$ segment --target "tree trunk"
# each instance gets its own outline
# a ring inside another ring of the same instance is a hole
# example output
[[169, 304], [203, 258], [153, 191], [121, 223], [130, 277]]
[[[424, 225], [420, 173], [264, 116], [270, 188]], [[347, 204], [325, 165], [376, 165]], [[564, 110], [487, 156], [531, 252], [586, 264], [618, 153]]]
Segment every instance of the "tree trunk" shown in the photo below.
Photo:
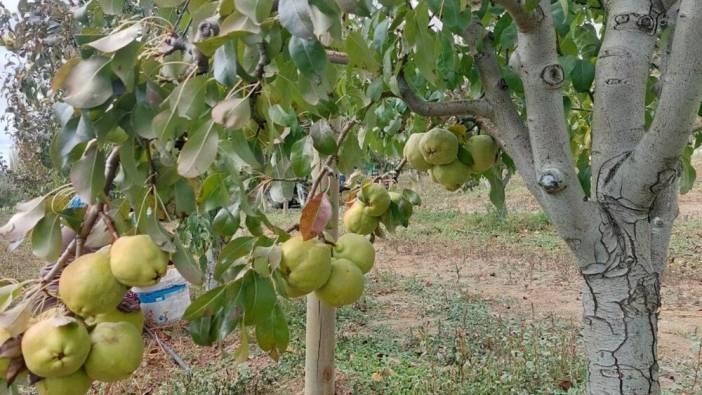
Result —
[[583, 292], [584, 316], [584, 338], [585, 348], [588, 359], [589, 393], [600, 395], [637, 395], [660, 394], [656, 346], [658, 313], [660, 304], [660, 286], [658, 273], [639, 275], [631, 274], [610, 278], [600, 275], [585, 275], [586, 285]]
[[[621, 395], [637, 395], [660, 394], [657, 357], [657, 327], [660, 304], [660, 278], [666, 260], [669, 237], [674, 218], [677, 214], [676, 197], [666, 196], [669, 202], [664, 205], [654, 204], [650, 207], [637, 207], [621, 197], [614, 199], [601, 182], [598, 195], [600, 220], [593, 245], [595, 263], [581, 264], [581, 269], [585, 282], [583, 293], [584, 317], [584, 345], [588, 360], [589, 393], [600, 395], [616, 394]], [[665, 189], [676, 192], [678, 183], [674, 182]]]

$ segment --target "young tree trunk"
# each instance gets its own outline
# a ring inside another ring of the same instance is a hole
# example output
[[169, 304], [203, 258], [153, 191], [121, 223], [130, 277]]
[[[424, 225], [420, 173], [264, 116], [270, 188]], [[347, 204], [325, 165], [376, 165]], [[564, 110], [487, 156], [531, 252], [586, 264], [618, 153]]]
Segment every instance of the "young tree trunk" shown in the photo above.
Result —
[[[306, 337], [305, 380], [304, 395], [333, 395], [335, 391], [335, 368], [334, 363], [335, 341], [335, 331], [336, 309], [328, 305], [312, 293], [307, 296]], [[335, 176], [328, 176], [329, 188], [328, 196], [332, 206], [332, 212], [329, 224], [329, 235], [336, 240], [338, 236], [339, 210], [339, 179]]]

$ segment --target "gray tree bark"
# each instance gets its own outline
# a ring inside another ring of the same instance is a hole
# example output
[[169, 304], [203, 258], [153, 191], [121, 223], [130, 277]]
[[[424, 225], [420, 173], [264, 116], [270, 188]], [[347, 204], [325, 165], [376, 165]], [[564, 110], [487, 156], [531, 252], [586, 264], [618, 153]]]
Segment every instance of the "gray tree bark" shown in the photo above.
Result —
[[[606, 31], [596, 67], [595, 96], [592, 130], [592, 199], [588, 200], [577, 179], [569, 146], [568, 130], [564, 114], [561, 87], [566, 77], [558, 61], [550, 0], [542, 0], [535, 11], [527, 12], [519, 0], [492, 0], [511, 14], [518, 27], [518, 48], [510, 60], [510, 66], [522, 78], [526, 99], [526, 120], [520, 115], [502, 79], [490, 36], [476, 21], [464, 32], [463, 39], [473, 50], [485, 94], [479, 101], [452, 102], [450, 107], [424, 103], [401, 81], [403, 99], [417, 113], [445, 116], [448, 108], [457, 114], [472, 113], [482, 122], [514, 160], [522, 177], [576, 257], [585, 285], [583, 292], [584, 318], [584, 345], [588, 360], [588, 392], [594, 395], [618, 394], [623, 395], [660, 394], [657, 349], [657, 328], [660, 305], [660, 278], [666, 262], [673, 223], [678, 213], [677, 201], [680, 154], [690, 138], [702, 97], [702, 0], [604, 0], [607, 15]], [[662, 72], [658, 107], [652, 125], [646, 128], [644, 119], [646, 87], [660, 33], [667, 26], [673, 30], [671, 43], [661, 43], [660, 63]]]

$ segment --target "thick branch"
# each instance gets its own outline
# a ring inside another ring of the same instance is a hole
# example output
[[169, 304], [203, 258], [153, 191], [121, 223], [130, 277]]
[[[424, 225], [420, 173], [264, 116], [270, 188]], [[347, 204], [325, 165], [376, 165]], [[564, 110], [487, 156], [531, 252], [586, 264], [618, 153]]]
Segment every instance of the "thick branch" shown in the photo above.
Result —
[[522, 1], [516, 0], [493, 0], [494, 3], [503, 7], [510, 14], [521, 32], [527, 32], [533, 30], [537, 24], [537, 19], [535, 15], [525, 10], [522, 5]]
[[[541, 203], [562, 237], [567, 241], [572, 241], [571, 246], [579, 245], [592, 226], [592, 207], [588, 204], [574, 168], [565, 116], [561, 87], [565, 79], [564, 72], [558, 61], [555, 32], [551, 12], [542, 12], [543, 18], [533, 31], [518, 33], [518, 49], [510, 64], [519, 74], [523, 82], [526, 99], [527, 121], [536, 174], [539, 184], [543, 190]], [[543, 10], [550, 10], [550, 0], [542, 0], [539, 6]], [[584, 251], [575, 251], [580, 256]]]
[[687, 143], [693, 129], [702, 97], [702, 19], [702, 2], [698, 0], [683, 0], [680, 7], [670, 60], [664, 78], [662, 91], [656, 115], [648, 133], [644, 136], [633, 152], [623, 164], [619, 172], [624, 188], [622, 194], [635, 205], [641, 207], [649, 207], [656, 194], [675, 178], [680, 154]]
[[473, 22], [462, 34], [463, 40], [470, 48], [480, 75], [481, 83], [485, 93], [485, 98], [490, 104], [494, 110], [492, 122], [482, 122], [492, 136], [497, 139], [501, 146], [514, 160], [528, 188], [537, 199], [541, 199], [541, 193], [535, 182], [536, 178], [528, 132], [510, 95], [501, 73], [495, 50], [490, 37], [485, 30], [478, 22]]
[[427, 102], [416, 94], [411, 88], [404, 77], [404, 73], [401, 71], [397, 78], [398, 85], [401, 96], [403, 100], [413, 112], [423, 116], [446, 116], [473, 115], [490, 118], [492, 114], [492, 109], [488, 102], [482, 99], [474, 100], [461, 100], [442, 102]]
[[[592, 175], [596, 177], [603, 163], [622, 152], [631, 151], [642, 138], [645, 128], [645, 109], [646, 87], [660, 19], [665, 17], [660, 10], [656, 11], [649, 0], [628, 0], [607, 3], [607, 29], [598, 58], [595, 91], [593, 123]], [[597, 182], [592, 182], [593, 188]]]

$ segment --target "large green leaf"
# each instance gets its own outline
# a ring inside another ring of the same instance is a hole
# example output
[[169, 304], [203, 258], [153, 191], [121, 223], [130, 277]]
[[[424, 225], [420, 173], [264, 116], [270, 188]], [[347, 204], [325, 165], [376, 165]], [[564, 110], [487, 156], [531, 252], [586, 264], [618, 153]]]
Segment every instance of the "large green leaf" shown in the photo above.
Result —
[[311, 166], [314, 154], [312, 138], [304, 138], [299, 140], [292, 146], [291, 153], [291, 167], [295, 176], [302, 177], [308, 176], [311, 172]]
[[81, 159], [72, 166], [70, 173], [70, 179], [78, 194], [84, 202], [95, 203], [101, 195], [105, 185], [105, 156], [96, 144], [91, 144], [88, 148]]
[[201, 285], [203, 281], [203, 274], [194, 259], [189, 250], [184, 247], [178, 236], [176, 236], [173, 241], [176, 247], [176, 251], [172, 258], [175, 266], [178, 271], [186, 280], [195, 285]]
[[224, 181], [224, 176], [220, 173], [213, 173], [206, 178], [202, 184], [197, 200], [204, 211], [210, 211], [228, 205], [230, 198], [228, 189]]
[[258, 239], [251, 236], [242, 236], [233, 239], [223, 247], [219, 257], [219, 263], [215, 270], [215, 277], [218, 277], [227, 270], [232, 263], [238, 259], [250, 254]]
[[60, 216], [50, 212], [38, 222], [32, 231], [32, 250], [35, 255], [47, 261], [53, 261], [57, 259], [61, 253], [62, 241], [60, 222]]
[[327, 63], [327, 59], [325, 50], [321, 43], [315, 39], [307, 39], [296, 37], [291, 37], [288, 48], [291, 56], [296, 65], [303, 74], [310, 75], [321, 75]]
[[122, 15], [124, 8], [125, 4], [125, 0], [99, 0], [99, 4], [100, 4], [104, 13], [108, 15]]
[[248, 98], [241, 98], [234, 97], [225, 100], [217, 104], [212, 110], [212, 117], [213, 121], [229, 129], [239, 129], [246, 125], [251, 116], [250, 104]]
[[125, 86], [128, 92], [132, 91], [134, 86], [136, 74], [135, 71], [135, 65], [142, 45], [138, 42], [132, 42], [132, 43], [116, 51], [116, 52], [113, 56], [111, 63], [111, 67], [114, 74], [118, 76]]
[[235, 40], [229, 40], [218, 48], [214, 53], [213, 62], [213, 74], [215, 79], [220, 83], [229, 86], [233, 86], [237, 79], [237, 60], [235, 44]]
[[595, 66], [591, 62], [582, 59], [578, 59], [575, 64], [571, 73], [570, 72], [570, 77], [574, 88], [579, 92], [589, 92], [591, 86], [593, 82], [595, 75]]
[[269, 16], [271, 12], [273, 4], [273, 0], [235, 0], [236, 9], [240, 12], [248, 17], [255, 22], [260, 24], [263, 20]]
[[178, 173], [184, 177], [191, 178], [199, 176], [207, 170], [214, 161], [216, 157], [219, 140], [219, 127], [212, 121], [205, 122], [189, 136], [188, 140], [181, 151], [178, 158]]
[[239, 171], [241, 171], [246, 168], [253, 169], [259, 169], [261, 165], [254, 154], [245, 136], [242, 132], [235, 132], [228, 135], [228, 140], [220, 145], [220, 151], [222, 155], [232, 162], [235, 168]]
[[251, 271], [244, 277], [242, 287], [243, 294], [244, 322], [248, 325], [253, 325], [266, 319], [270, 314], [276, 302], [276, 296], [271, 279], [261, 276], [256, 271]]
[[314, 39], [314, 28], [310, 13], [311, 12], [309, 4], [307, 0], [280, 0], [278, 6], [278, 15], [281, 25], [284, 27], [294, 36], [305, 39]]
[[0, 227], [0, 234], [11, 242], [10, 249], [16, 248], [27, 235], [45, 215], [45, 208], [46, 196], [40, 196], [29, 201], [20, 203], [16, 207], [16, 212], [4, 226]]
[[194, 300], [188, 307], [184, 313], [183, 319], [188, 320], [193, 320], [205, 316], [210, 316], [216, 313], [217, 311], [222, 305], [224, 301], [228, 286], [220, 286], [209, 291]]
[[126, 28], [113, 33], [107, 36], [91, 42], [88, 45], [104, 53], [112, 53], [117, 51], [120, 49], [125, 47], [134, 41], [141, 33], [141, 23], [136, 23]]
[[106, 67], [109, 63], [108, 58], [98, 57], [94, 57], [79, 62], [72, 67], [69, 73], [61, 85], [65, 93], [63, 100], [75, 107], [80, 108], [89, 108], [96, 107], [106, 102], [113, 95], [113, 87]]
[[373, 73], [378, 72], [380, 65], [378, 61], [374, 58], [373, 53], [368, 46], [367, 41], [357, 30], [348, 34], [344, 44], [346, 44], [345, 49], [348, 56], [350, 65], [359, 67]]
[[188, 79], [179, 84], [173, 91], [169, 97], [169, 103], [172, 109], [176, 110], [178, 115], [187, 119], [196, 119], [202, 114], [206, 106], [205, 100], [206, 86], [206, 76], [199, 76]]
[[326, 120], [321, 120], [314, 123], [310, 128], [310, 135], [312, 138], [314, 148], [323, 155], [330, 155], [336, 152], [336, 138], [334, 132], [329, 124]]

